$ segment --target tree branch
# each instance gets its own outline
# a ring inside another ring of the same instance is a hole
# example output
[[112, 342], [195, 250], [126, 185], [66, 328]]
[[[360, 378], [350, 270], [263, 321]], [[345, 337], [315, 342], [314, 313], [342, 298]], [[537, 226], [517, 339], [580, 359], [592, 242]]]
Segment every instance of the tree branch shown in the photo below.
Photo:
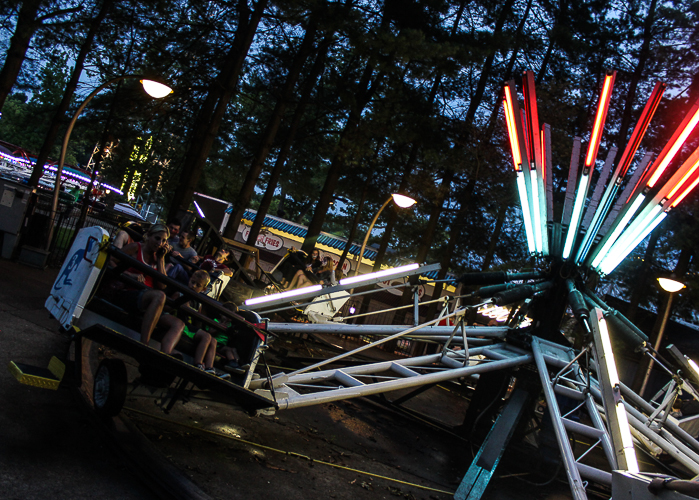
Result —
[[37, 21], [39, 24], [43, 24], [43, 22], [49, 19], [69, 14], [76, 13], [82, 11], [84, 7], [81, 4], [80, 6], [68, 9], [62, 9], [45, 15], [38, 18]]

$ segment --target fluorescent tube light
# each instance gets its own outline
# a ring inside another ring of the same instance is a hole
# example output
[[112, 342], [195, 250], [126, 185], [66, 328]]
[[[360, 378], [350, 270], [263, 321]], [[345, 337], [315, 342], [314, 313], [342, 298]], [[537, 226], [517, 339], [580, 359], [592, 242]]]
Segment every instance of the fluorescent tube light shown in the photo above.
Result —
[[205, 218], [205, 214], [204, 213], [196, 201], [193, 201], [193, 203], [198, 212], [200, 217], [203, 218]]
[[517, 172], [517, 185], [520, 198], [521, 207], [522, 207], [527, 242], [529, 253], [532, 254], [536, 251], [534, 239], [530, 209], [525, 181], [523, 172], [521, 170]]
[[562, 258], [567, 259], [570, 255], [575, 238], [577, 235], [579, 223], [584, 206], [584, 202], [586, 197], [589, 179], [589, 175], [583, 174], [580, 181], [577, 192], [571, 219], [566, 237]]
[[421, 266], [417, 263], [413, 263], [408, 265], [384, 270], [372, 273], [350, 277], [340, 280], [340, 285], [347, 285], [360, 283], [365, 281], [369, 281], [377, 278], [390, 277], [395, 277], [402, 274], [419, 268]]
[[597, 253], [592, 263], [592, 267], [598, 267], [599, 265], [613, 245], [628, 223], [645, 199], [644, 194], [640, 194], [633, 203], [609, 237], [604, 245]]
[[613, 255], [608, 256], [602, 263], [600, 266], [600, 271], [606, 275], [610, 274], [627, 255], [656, 227], [661, 223], [668, 214], [667, 212], [663, 212], [658, 215], [656, 219], [648, 226], [623, 250], [615, 251]]
[[607, 113], [609, 102], [611, 95], [611, 91], [614, 81], [614, 74], [610, 75], [606, 75], [598, 106], [597, 112], [585, 161], [585, 166], [590, 167], [593, 165], [597, 154], [601, 137], [601, 132], [603, 128]]
[[609, 415], [610, 419], [616, 417], [623, 447], [622, 451], [625, 457], [627, 470], [630, 472], [639, 472], [639, 469], [625, 407], [623, 400], [619, 394], [620, 388], [618, 373], [615, 362], [606, 321], [603, 317], [599, 319], [599, 328], [602, 350], [604, 354], [604, 360], [611, 388], [614, 393], [615, 414]]
[[534, 213], [534, 221], [533, 219], [536, 252], [540, 254], [543, 253], [543, 237], [541, 219], [541, 215], [537, 175], [536, 169], [532, 169], [530, 172], [531, 176], [532, 192], [533, 198], [532, 202]]
[[293, 297], [322, 290], [322, 285], [314, 285], [313, 286], [296, 289], [276, 294], [267, 295], [246, 300], [244, 305], [248, 306], [262, 303], [275, 301], [281, 299], [293, 298]]

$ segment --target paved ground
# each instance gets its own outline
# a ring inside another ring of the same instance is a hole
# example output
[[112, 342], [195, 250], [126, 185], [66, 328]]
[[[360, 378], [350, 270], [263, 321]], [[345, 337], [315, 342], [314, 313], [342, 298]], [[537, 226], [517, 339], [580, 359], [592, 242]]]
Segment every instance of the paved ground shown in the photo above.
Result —
[[7, 500], [56, 499], [148, 499], [154, 497], [119, 461], [112, 451], [104, 445], [99, 434], [68, 390], [50, 391], [18, 384], [6, 368], [10, 360], [46, 367], [52, 355], [65, 351], [66, 337], [58, 332], [57, 323], [50, 319], [43, 305], [57, 270], [41, 271], [2, 259], [0, 263], [0, 409], [0, 497]]

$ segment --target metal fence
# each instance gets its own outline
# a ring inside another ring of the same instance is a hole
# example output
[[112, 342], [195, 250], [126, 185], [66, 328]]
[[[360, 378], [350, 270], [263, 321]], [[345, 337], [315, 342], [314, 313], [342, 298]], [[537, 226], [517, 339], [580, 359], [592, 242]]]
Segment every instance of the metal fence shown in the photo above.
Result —
[[[46, 262], [49, 267], [60, 267], [65, 259], [77, 231], [80, 217], [80, 205], [63, 201], [60, 201], [54, 222], [52, 239], [48, 247], [49, 255]], [[27, 226], [24, 231], [22, 242], [25, 245], [38, 248], [47, 248], [47, 240], [51, 216], [52, 197], [41, 195], [37, 198], [35, 210], [29, 219]], [[99, 226], [112, 234], [124, 220], [119, 217], [103, 212], [98, 213], [88, 213], [84, 227]]]

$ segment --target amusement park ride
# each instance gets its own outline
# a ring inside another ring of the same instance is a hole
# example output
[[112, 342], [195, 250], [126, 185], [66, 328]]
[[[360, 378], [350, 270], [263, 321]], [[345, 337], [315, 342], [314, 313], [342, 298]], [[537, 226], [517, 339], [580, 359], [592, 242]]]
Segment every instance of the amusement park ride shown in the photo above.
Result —
[[[78, 386], [97, 411], [110, 416], [120, 411], [128, 379], [118, 359], [95, 359], [93, 344], [100, 344], [168, 374], [178, 381], [169, 408], [188, 383], [210, 390], [246, 410], [261, 414], [402, 389], [415, 389], [450, 380], [475, 380], [477, 401], [480, 392], [494, 391], [486, 380], [494, 373], [507, 374], [510, 390], [498, 395], [501, 402], [490, 430], [454, 497], [461, 499], [481, 498], [519, 422], [542, 395], [574, 499], [586, 499], [588, 481], [607, 486], [614, 500], [653, 498], [697, 498], [699, 483], [640, 471], [637, 452], [669, 455], [689, 479], [699, 476], [699, 443], [670, 412], [681, 389], [698, 399], [699, 369], [673, 346], [664, 357], [649, 345], [647, 336], [585, 286], [608, 274], [699, 184], [699, 148], [686, 157], [672, 175], [664, 175], [669, 166], [680, 163], [683, 146], [699, 121], [699, 102], [694, 103], [655, 161], [647, 152], [630, 175], [630, 168], [665, 88], [657, 83], [621, 156], [611, 147], [599, 175], [593, 175], [616, 73], [612, 72], [605, 77], [584, 162], [580, 165], [582, 139], [574, 140], [562, 217], [554, 220], [550, 126], [539, 124], [533, 73], [523, 73], [523, 111], [520, 107], [514, 80], [505, 84], [503, 101], [528, 250], [538, 260], [539, 270], [518, 273], [492, 272], [466, 274], [457, 280], [474, 291], [468, 295], [473, 304], [461, 305], [461, 297], [446, 303], [438, 318], [407, 328], [402, 325], [361, 325], [344, 323], [344, 318], [333, 317], [355, 289], [390, 279], [404, 279], [414, 289], [417, 277], [438, 267], [413, 265], [345, 279], [332, 288], [314, 287], [249, 299], [240, 309], [245, 318], [223, 308], [212, 298], [196, 296], [201, 303], [229, 318], [240, 334], [254, 338], [248, 353], [251, 369], [233, 382], [221, 380], [157, 350], [158, 344], [141, 345], [137, 331], [123, 323], [95, 292], [108, 267], [104, 262], [114, 255], [130, 266], [148, 268], [110, 246], [107, 234], [100, 228], [87, 228], [79, 235], [45, 305], [73, 336], [72, 360]], [[300, 332], [384, 337], [377, 341], [289, 373], [254, 375], [256, 362], [263, 361], [267, 335]], [[671, 380], [652, 400], [646, 400], [621, 383], [611, 346], [621, 344], [650, 356]], [[364, 350], [398, 338], [428, 340], [441, 347], [437, 352], [375, 363], [353, 364], [351, 359]], [[10, 369], [24, 383], [58, 385], [63, 375], [61, 363], [55, 360], [47, 371], [13, 362]], [[468, 320], [479, 308], [509, 305], [506, 321], [501, 326], [468, 326]], [[259, 318], [289, 307], [302, 308], [319, 323], [266, 323]], [[561, 321], [572, 313], [578, 325], [572, 339], [561, 334]], [[571, 447], [571, 435], [584, 436], [591, 443], [584, 451]], [[190, 298], [188, 289], [159, 275], [160, 279]], [[607, 461], [605, 466], [588, 461], [593, 449]], [[450, 317], [454, 326], [438, 326]], [[485, 411], [475, 405], [468, 412]], [[594, 178], [597, 184], [588, 199]]]

